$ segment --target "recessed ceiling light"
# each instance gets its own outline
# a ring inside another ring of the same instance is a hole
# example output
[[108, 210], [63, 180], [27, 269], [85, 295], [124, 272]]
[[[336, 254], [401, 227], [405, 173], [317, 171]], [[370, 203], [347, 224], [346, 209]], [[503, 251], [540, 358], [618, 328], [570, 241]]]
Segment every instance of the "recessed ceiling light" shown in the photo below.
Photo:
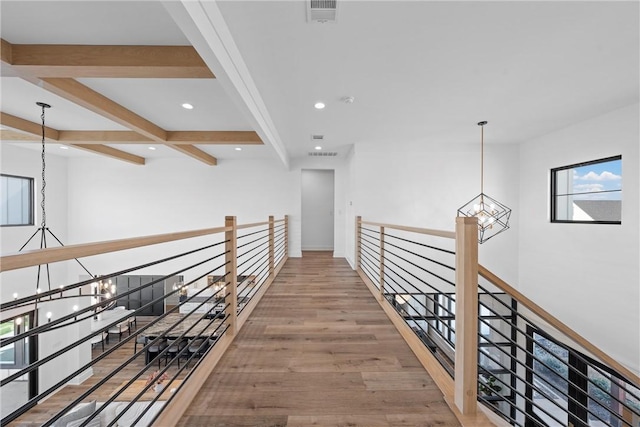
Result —
[[182, 106], [184, 108], [190, 110], [194, 108], [192, 104], [187, 103], [183, 103]]
[[323, 148], [320, 146], [315, 146], [315, 150], [320, 150]]
[[156, 147], [153, 146], [149, 146], [148, 149], [154, 151], [152, 150], [156, 150]]
[[62, 146], [61, 144], [60, 149], [67, 150], [68, 150], [68, 147], [63, 145]]
[[242, 148], [240, 147], [235, 147], [235, 151], [242, 151]]
[[315, 108], [318, 109], [323, 109], [325, 108], [325, 104], [322, 102], [316, 102], [314, 105]]

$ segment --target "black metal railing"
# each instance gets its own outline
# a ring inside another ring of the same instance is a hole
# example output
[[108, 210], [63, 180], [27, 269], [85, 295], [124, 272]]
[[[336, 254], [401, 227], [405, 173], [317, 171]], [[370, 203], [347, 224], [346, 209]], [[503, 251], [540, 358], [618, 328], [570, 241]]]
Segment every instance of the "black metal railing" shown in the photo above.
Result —
[[382, 288], [381, 294], [396, 311], [452, 377], [454, 368], [453, 351], [455, 347], [455, 295], [451, 292], [455, 285], [453, 261], [455, 253], [452, 249], [436, 246], [443, 243], [426, 236], [416, 236], [412, 239], [396, 231], [366, 227], [361, 227], [361, 269], [378, 289]]
[[[18, 419], [50, 426], [70, 412], [98, 400], [100, 404], [83, 408], [90, 409], [80, 425], [85, 426], [97, 417], [104, 417], [110, 405], [118, 405], [117, 415], [108, 417], [108, 425], [116, 425], [121, 416], [135, 417], [131, 425], [150, 425], [197, 370], [201, 362], [227, 332], [233, 323], [230, 318], [240, 313], [274, 274], [275, 267], [286, 260], [287, 219], [274, 221], [272, 216], [268, 222], [237, 227], [243, 229], [258, 228], [231, 241], [228, 227], [217, 232], [217, 241], [211, 242], [211, 237], [198, 237], [196, 248], [129, 268], [43, 292], [38, 292], [0, 304], [4, 324], [13, 326], [12, 332], [0, 338], [0, 353], [28, 346], [26, 361], [0, 380], [3, 394], [19, 381], [29, 378], [29, 399], [8, 411], [3, 410], [1, 424], [6, 425]], [[61, 407], [47, 403], [47, 419], [32, 411], [41, 402], [71, 382], [90, 376], [97, 369], [99, 379], [80, 393], [72, 393]], [[139, 286], [117, 287], [123, 278], [139, 277], [131, 273], [173, 269], [169, 274], [157, 275]], [[72, 369], [55, 369], [55, 365], [68, 361], [70, 357], [80, 360]], [[104, 346], [104, 339], [118, 335], [118, 342]], [[236, 293], [237, 304], [234, 310], [229, 309], [232, 293]], [[164, 307], [158, 315], [148, 316], [150, 308]], [[163, 387], [149, 396], [148, 391], [160, 382]], [[233, 269], [228, 259], [235, 254], [237, 267]], [[229, 288], [233, 275], [237, 277], [237, 288]], [[44, 348], [44, 343], [56, 341], [52, 348]], [[93, 346], [100, 344], [102, 352], [92, 350]], [[155, 246], [151, 254], [163, 250]], [[149, 296], [140, 303], [142, 295]]]
[[596, 425], [637, 427], [640, 420], [640, 392], [637, 385], [612, 369], [581, 352], [560, 337], [556, 338], [547, 331], [557, 334], [555, 330], [544, 325], [531, 314], [519, 309], [515, 300], [507, 301], [488, 291], [486, 286], [479, 285], [486, 298], [480, 299], [480, 310], [488, 315], [480, 317], [479, 369], [481, 381], [479, 399], [490, 405], [515, 426], [585, 426]]
[[[524, 427], [589, 426], [640, 427], [640, 386], [633, 376], [604, 362], [608, 357], [597, 359], [581, 348], [573, 335], [565, 335], [566, 327], [554, 328], [555, 321], [543, 320], [520, 303], [521, 295], [499, 285], [500, 280], [487, 281], [485, 274], [478, 276], [478, 379], [478, 400], [511, 424]], [[455, 252], [446, 244], [427, 242], [425, 237], [431, 230], [364, 222], [358, 219], [356, 250], [359, 268], [362, 274], [394, 309], [453, 378], [455, 374], [456, 322], [456, 306]], [[438, 231], [431, 240], [438, 236], [453, 237]]]

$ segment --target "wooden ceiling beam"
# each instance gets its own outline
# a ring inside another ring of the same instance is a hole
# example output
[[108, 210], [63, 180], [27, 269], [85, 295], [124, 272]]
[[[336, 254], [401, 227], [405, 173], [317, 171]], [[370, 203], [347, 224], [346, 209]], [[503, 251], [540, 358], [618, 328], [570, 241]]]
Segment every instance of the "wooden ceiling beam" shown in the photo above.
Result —
[[88, 45], [12, 44], [2, 39], [2, 62], [11, 66], [15, 73], [36, 77], [81, 78], [216, 78], [192, 46], [152, 46], [110, 45]]
[[22, 132], [9, 129], [0, 129], [0, 141], [4, 142], [7, 141], [18, 141], [33, 142], [37, 142], [41, 141], [41, 136], [39, 137], [32, 134]]
[[96, 131], [74, 130], [61, 130], [59, 133], [60, 141], [64, 141], [70, 143], [77, 142], [85, 144], [100, 144], [104, 143], [123, 144], [143, 144], [156, 143], [152, 139], [145, 137], [134, 131]]
[[138, 165], [145, 165], [145, 158], [129, 153], [117, 149], [106, 145], [94, 144], [90, 145], [86, 144], [69, 144], [70, 146], [87, 151], [98, 154], [114, 158], [120, 160]]
[[40, 84], [30, 79], [26, 79], [55, 94], [82, 106], [87, 109], [111, 120], [155, 141], [160, 142], [166, 141], [166, 132], [156, 125], [108, 98], [73, 79], [67, 78], [44, 78], [39, 80]]
[[[253, 131], [167, 131], [167, 140], [162, 143], [170, 143], [173, 145], [225, 145], [229, 144], [240, 145], [261, 145], [263, 144], [259, 136]], [[155, 142], [154, 141], [133, 131], [89, 131], [61, 130], [59, 133], [59, 140], [69, 142], [81, 142], [86, 144], [101, 143], [142, 144], [147, 144]]]
[[[42, 128], [40, 124], [23, 119], [6, 113], [0, 112], [0, 124], [5, 127], [14, 129], [28, 134], [38, 136], [40, 141], [42, 137]], [[59, 131], [45, 126], [45, 139], [58, 140], [59, 136]]]
[[192, 145], [178, 145], [168, 144], [166, 145], [180, 152], [189, 156], [205, 163], [211, 166], [217, 165], [217, 159], [209, 154], [196, 147]]
[[227, 144], [250, 145], [263, 145], [263, 142], [255, 131], [167, 131], [167, 141], [173, 143], [188, 142], [198, 144], [218, 144], [222, 145]]
[[[5, 141], [17, 140], [24, 141], [41, 141], [42, 129], [41, 124], [36, 123], [5, 113], [0, 112], [0, 124], [4, 127], [10, 128], [16, 130], [4, 129], [0, 130], [0, 140]], [[145, 158], [101, 144], [67, 144], [73, 147], [114, 158], [138, 165], [145, 165]], [[61, 132], [53, 128], [45, 127], [45, 134], [46, 142], [61, 142], [60, 137]]]

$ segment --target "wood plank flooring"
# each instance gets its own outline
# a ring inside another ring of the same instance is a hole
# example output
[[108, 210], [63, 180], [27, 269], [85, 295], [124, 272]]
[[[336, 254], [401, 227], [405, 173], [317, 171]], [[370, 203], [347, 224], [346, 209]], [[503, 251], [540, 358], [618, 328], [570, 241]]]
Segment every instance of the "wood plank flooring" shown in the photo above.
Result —
[[178, 424], [185, 427], [219, 426], [460, 426], [459, 422], [446, 404], [440, 391], [406, 344], [360, 279], [343, 259], [333, 259], [330, 252], [305, 252], [302, 258], [290, 258], [237, 337]]

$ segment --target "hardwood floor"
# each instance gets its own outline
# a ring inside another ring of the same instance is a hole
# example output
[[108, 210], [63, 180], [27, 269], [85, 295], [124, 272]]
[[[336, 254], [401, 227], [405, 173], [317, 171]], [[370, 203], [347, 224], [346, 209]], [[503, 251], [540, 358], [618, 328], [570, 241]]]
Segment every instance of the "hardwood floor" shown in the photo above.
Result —
[[330, 252], [305, 252], [302, 258], [290, 258], [237, 337], [178, 424], [187, 427], [210, 426], [430, 426], [460, 426], [458, 421], [445, 402], [441, 393], [357, 275], [343, 259], [333, 259]]

